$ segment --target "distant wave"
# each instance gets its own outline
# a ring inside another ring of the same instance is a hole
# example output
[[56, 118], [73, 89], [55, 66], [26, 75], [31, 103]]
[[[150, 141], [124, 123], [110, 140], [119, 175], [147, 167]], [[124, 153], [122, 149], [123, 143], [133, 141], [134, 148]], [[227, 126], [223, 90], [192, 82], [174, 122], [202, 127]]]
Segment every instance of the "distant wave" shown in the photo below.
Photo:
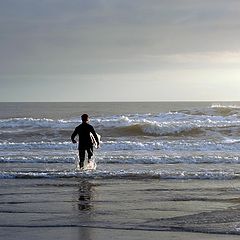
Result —
[[[212, 131], [219, 132], [224, 128], [224, 133], [227, 134], [227, 129], [232, 135], [235, 131], [238, 136], [238, 130], [234, 130], [240, 127], [240, 119], [238, 115], [228, 116], [193, 115], [191, 115], [184, 113], [162, 113], [157, 115], [145, 114], [140, 115], [138, 114], [134, 114], [127, 116], [113, 116], [105, 118], [96, 118], [92, 123], [98, 132], [108, 136], [140, 136], [145, 135], [160, 136], [175, 135], [177, 136], [182, 135], [192, 137], [201, 134], [206, 134], [208, 130]], [[0, 120], [0, 133], [3, 139], [10, 138], [13, 133], [17, 137], [21, 137], [27, 139], [28, 137], [33, 138], [33, 136], [45, 137], [49, 136], [50, 139], [55, 137], [61, 139], [67, 138], [78, 124], [75, 120], [61, 120], [25, 118], [14, 118], [12, 119], [4, 119]]]
[[234, 117], [240, 114], [240, 106], [234, 105], [228, 104], [230, 105], [216, 104], [212, 104], [211, 106], [202, 108], [201, 107], [197, 108], [187, 109], [180, 110], [177, 112], [174, 113], [183, 113], [191, 116], [206, 116], [211, 117], [216, 116], [229, 117], [233, 116]]
[[212, 103], [211, 108], [218, 108], [233, 109], [240, 109], [240, 106], [229, 104], [230, 105], [222, 104], [213, 104]]
[[240, 106], [232, 105], [213, 104], [211, 107], [212, 111], [213, 110], [212, 114], [217, 115], [223, 116], [227, 116], [238, 115], [240, 112]]
[[73, 121], [60, 119], [61, 120], [56, 120], [44, 118], [41, 119], [37, 118], [11, 118], [7, 119], [0, 119], [0, 128], [24, 128], [28, 127], [37, 128], [61, 128], [72, 127], [78, 122]]

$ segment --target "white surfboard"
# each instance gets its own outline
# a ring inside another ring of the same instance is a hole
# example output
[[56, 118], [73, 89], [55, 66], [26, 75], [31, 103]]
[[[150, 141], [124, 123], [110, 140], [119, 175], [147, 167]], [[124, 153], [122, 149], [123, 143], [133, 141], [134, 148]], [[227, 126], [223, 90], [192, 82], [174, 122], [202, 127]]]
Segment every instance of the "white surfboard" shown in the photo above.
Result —
[[[92, 133], [90, 133], [90, 138], [91, 136], [92, 142], [94, 147], [97, 148], [97, 143]], [[99, 141], [100, 143], [101, 136], [97, 133], [96, 133]]]

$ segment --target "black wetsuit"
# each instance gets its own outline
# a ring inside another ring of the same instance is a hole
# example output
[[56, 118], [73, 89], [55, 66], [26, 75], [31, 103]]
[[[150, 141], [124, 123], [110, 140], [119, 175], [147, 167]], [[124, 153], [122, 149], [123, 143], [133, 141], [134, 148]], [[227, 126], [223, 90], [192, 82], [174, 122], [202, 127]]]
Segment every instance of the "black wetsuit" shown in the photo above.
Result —
[[77, 127], [76, 127], [72, 135], [71, 136], [71, 140], [74, 141], [74, 137], [75, 139], [76, 135], [79, 135], [79, 143], [78, 148], [79, 152], [80, 164], [80, 168], [84, 166], [83, 165], [85, 157], [85, 151], [87, 151], [88, 155], [88, 159], [92, 159], [91, 158], [93, 154], [93, 142], [90, 134], [91, 132], [97, 143], [98, 146], [99, 144], [99, 140], [96, 133], [94, 129], [90, 124], [84, 122]]

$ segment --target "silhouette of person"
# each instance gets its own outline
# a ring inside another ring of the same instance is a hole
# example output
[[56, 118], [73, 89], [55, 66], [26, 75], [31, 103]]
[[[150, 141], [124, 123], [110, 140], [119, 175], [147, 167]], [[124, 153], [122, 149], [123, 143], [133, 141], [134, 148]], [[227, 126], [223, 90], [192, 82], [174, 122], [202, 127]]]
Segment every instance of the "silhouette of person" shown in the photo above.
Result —
[[[85, 153], [87, 150], [88, 158], [88, 163], [93, 155], [93, 143], [94, 139], [95, 139], [97, 146], [98, 149], [99, 145], [99, 140], [97, 135], [92, 125], [89, 124], [89, 118], [87, 114], [84, 114], [81, 116], [82, 122], [79, 126], [77, 126], [71, 136], [72, 143], [76, 144], [77, 142], [75, 139], [76, 135], [80, 136], [79, 137], [79, 143], [78, 145], [80, 165], [80, 169], [83, 168], [84, 164], [85, 157]], [[94, 138], [93, 140], [91, 136], [91, 135], [91, 133]]]

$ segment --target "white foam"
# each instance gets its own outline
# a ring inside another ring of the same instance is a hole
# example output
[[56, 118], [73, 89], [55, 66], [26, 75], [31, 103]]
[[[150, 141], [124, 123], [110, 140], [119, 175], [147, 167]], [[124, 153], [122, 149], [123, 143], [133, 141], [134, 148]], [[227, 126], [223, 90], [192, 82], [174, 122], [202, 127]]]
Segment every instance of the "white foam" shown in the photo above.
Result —
[[194, 129], [207, 130], [205, 129], [214, 128], [232, 127], [236, 127], [236, 126], [240, 127], [240, 121], [239, 119], [235, 119], [235, 120], [227, 118], [219, 117], [201, 117], [201, 120], [199, 117], [195, 119], [189, 119], [178, 121], [173, 120], [171, 121], [163, 122], [159, 122], [153, 121], [155, 122], [147, 121], [145, 120], [141, 126], [142, 130], [146, 133], [154, 134], [159, 135], [173, 134], [190, 131]]
[[225, 138], [223, 141], [223, 143], [229, 144], [240, 143], [240, 137], [239, 139]]
[[[223, 141], [211, 141], [201, 139], [197, 140], [186, 140], [182, 139], [180, 140], [162, 140], [142, 141], [126, 140], [106, 141], [102, 142], [100, 151], [113, 151], [128, 150], [137, 151], [141, 150], [150, 151], [156, 150], [169, 151], [229, 151], [239, 152], [240, 146], [240, 141], [235, 141], [230, 144]], [[6, 142], [0, 143], [0, 150], [36, 150], [55, 150], [70, 151], [77, 150], [77, 144], [74, 145], [70, 142], [43, 142], [45, 141], [37, 142], [23, 142], [17, 143], [4, 141]]]
[[41, 119], [37, 118], [12, 118], [8, 119], [1, 119], [0, 122], [0, 128], [23, 128], [28, 127], [39, 128], [66, 128], [73, 127], [73, 126], [78, 123], [70, 120], [64, 120], [62, 119], [56, 120], [44, 118]]
[[0, 163], [39, 163], [74, 163], [75, 159], [74, 155], [72, 154], [67, 155], [69, 156], [41, 156], [40, 152], [39, 155], [40, 156], [1, 156], [0, 159]]
[[229, 164], [233, 163], [238, 164], [240, 163], [240, 159], [238, 155], [234, 154], [227, 155], [221, 152], [217, 155], [212, 155], [200, 153], [197, 155], [186, 153], [180, 153], [175, 152], [170, 154], [164, 154], [160, 152], [157, 152], [155, 157], [154, 155], [143, 153], [134, 155], [135, 154], [121, 155], [123, 153], [119, 151], [119, 155], [112, 155], [106, 154], [102, 156], [98, 153], [98, 161], [102, 164], [158, 164], [180, 164], [184, 163], [189, 164]]
[[69, 142], [43, 142], [45, 141], [37, 142], [19, 142], [21, 143], [11, 142], [6, 141], [2, 143], [0, 143], [0, 149], [4, 150], [5, 149], [18, 150], [22, 149], [22, 150], [26, 149], [30, 150], [31, 149], [63, 149], [61, 150], [68, 149], [73, 149], [73, 144]]
[[[184, 163], [191, 164], [231, 164], [229, 163], [240, 164], [240, 158], [237, 153], [233, 154], [233, 153], [226, 154], [225, 152], [210, 153], [206, 152], [206, 153], [201, 152], [197, 153], [179, 152], [171, 152], [167, 153], [160, 151], [150, 152], [146, 151], [144, 152], [142, 151], [134, 152], [130, 150], [125, 152], [121, 151], [109, 152], [97, 152], [97, 161], [101, 164], [147, 164], [180, 164]], [[58, 156], [55, 152], [49, 152], [49, 154], [44, 156], [40, 151], [37, 155], [20, 155], [0, 156], [0, 163], [19, 163], [17, 164], [26, 163], [40, 164], [42, 163], [46, 164], [50, 163], [73, 164], [75, 163], [78, 167], [79, 160], [77, 151], [72, 151], [65, 155], [60, 152]]]
[[218, 180], [238, 178], [240, 177], [237, 173], [230, 171], [213, 171], [209, 170], [203, 171], [181, 171], [151, 170], [137, 170], [139, 171], [131, 170], [105, 171], [98, 171], [100, 170], [92, 171], [83, 171], [67, 170], [65, 171], [41, 171], [37, 172], [25, 171], [6, 171], [0, 172], [0, 179], [9, 178], [70, 178], [75, 177], [84, 178], [95, 178], [93, 177], [102, 178], [124, 178], [128, 179], [129, 178], [150, 179], [154, 178], [171, 179], [207, 179]]
[[140, 150], [151, 151], [155, 150], [170, 151], [230, 151], [239, 152], [240, 147], [240, 143], [237, 142], [233, 144], [227, 144], [219, 142], [213, 142], [204, 140], [192, 141], [178, 140], [175, 140], [171, 141], [144, 141], [140, 142], [134, 141], [106, 141], [102, 146], [102, 150], [105, 151], [111, 151], [130, 150], [134, 151], [135, 150]]
[[240, 109], [240, 106], [239, 106], [232, 104], [227, 105], [225, 104], [213, 104], [212, 103], [211, 108], [223, 108], [236, 109]]

